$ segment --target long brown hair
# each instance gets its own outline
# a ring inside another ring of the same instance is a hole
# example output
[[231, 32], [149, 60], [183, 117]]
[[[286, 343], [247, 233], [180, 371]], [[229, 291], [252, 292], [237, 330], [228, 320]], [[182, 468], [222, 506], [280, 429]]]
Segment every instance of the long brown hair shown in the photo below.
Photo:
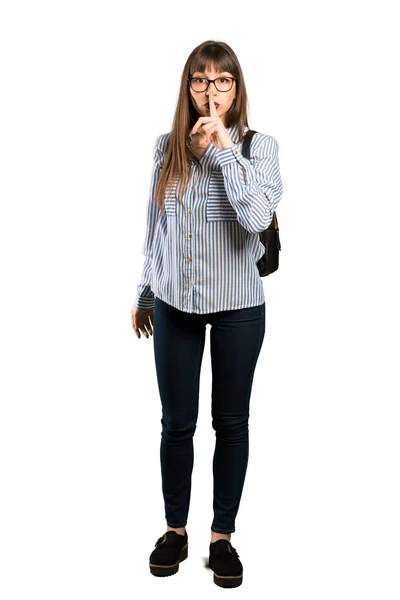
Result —
[[212, 65], [220, 72], [227, 71], [237, 78], [236, 85], [236, 96], [230, 108], [225, 116], [225, 128], [238, 125], [239, 142], [243, 140], [243, 128], [248, 127], [247, 114], [247, 97], [243, 74], [237, 57], [233, 50], [224, 42], [208, 40], [196, 47], [189, 56], [183, 70], [178, 100], [164, 161], [155, 194], [155, 200], [162, 211], [164, 211], [164, 198], [166, 191], [170, 191], [175, 183], [180, 182], [180, 189], [177, 198], [182, 202], [182, 197], [188, 186], [190, 178], [190, 159], [196, 161], [202, 170], [202, 165], [188, 146], [189, 133], [199, 117], [191, 99], [189, 79], [195, 71], [203, 72]]

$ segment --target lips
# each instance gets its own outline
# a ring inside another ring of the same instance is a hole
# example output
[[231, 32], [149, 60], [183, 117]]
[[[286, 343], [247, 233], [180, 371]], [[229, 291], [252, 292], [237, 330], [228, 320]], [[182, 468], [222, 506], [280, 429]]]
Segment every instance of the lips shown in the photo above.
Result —
[[[209, 108], [209, 103], [207, 102], [204, 106], [207, 108]], [[214, 102], [215, 105], [218, 109], [219, 105], [217, 102]]]

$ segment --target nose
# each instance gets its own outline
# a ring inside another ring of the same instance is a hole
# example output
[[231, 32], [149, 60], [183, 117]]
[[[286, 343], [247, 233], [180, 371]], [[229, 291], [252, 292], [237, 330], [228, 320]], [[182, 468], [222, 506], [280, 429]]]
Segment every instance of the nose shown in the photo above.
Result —
[[[215, 95], [217, 90], [216, 91], [215, 82], [211, 82], [213, 83], [210, 83], [206, 91], [206, 94], [209, 95], [211, 90], [212, 95]], [[212, 91], [211, 88], [212, 84], [214, 87], [214, 88]]]

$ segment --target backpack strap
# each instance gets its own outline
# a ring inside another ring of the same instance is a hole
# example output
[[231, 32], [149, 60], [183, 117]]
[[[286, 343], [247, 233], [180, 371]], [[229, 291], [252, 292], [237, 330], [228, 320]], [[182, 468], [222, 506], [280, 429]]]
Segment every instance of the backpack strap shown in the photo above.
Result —
[[250, 155], [250, 148], [251, 140], [253, 136], [257, 132], [254, 130], [249, 129], [244, 136], [242, 146], [242, 155], [246, 158], [248, 159]]

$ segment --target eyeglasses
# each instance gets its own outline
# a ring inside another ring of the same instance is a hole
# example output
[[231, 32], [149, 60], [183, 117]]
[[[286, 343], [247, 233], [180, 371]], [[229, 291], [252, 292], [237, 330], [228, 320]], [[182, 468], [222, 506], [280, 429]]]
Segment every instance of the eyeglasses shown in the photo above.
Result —
[[205, 78], [197, 77], [188, 78], [192, 89], [196, 92], [202, 92], [206, 91], [210, 83], [214, 83], [217, 90], [221, 92], [227, 92], [231, 89], [233, 85], [233, 81], [237, 81], [237, 78], [231, 77], [222, 77], [212, 80]]

